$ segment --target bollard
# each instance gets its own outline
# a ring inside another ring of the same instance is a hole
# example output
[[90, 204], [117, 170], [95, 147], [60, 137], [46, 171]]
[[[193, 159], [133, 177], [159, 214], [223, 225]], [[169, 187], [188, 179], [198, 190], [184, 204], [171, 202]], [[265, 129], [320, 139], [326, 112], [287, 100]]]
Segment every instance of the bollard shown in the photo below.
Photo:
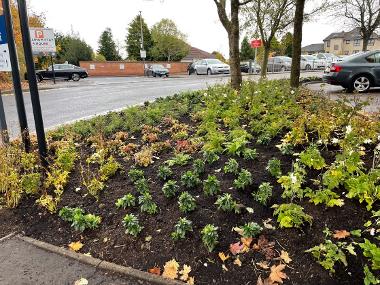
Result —
[[1, 90], [0, 93], [0, 135], [3, 144], [7, 144], [9, 143], [9, 139], [7, 125], [6, 121], [4, 108], [2, 99]]

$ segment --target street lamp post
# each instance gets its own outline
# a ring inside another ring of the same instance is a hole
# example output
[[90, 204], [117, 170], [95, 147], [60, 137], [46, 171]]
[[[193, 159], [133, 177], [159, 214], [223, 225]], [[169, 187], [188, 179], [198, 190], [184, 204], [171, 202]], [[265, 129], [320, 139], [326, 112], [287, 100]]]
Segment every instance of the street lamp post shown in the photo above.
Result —
[[145, 77], [145, 65], [146, 51], [144, 49], [144, 43], [143, 26], [142, 17], [142, 13], [143, 12], [139, 11], [140, 19], [140, 27], [141, 37], [140, 54], [141, 59], [142, 57], [143, 63], [143, 73]]

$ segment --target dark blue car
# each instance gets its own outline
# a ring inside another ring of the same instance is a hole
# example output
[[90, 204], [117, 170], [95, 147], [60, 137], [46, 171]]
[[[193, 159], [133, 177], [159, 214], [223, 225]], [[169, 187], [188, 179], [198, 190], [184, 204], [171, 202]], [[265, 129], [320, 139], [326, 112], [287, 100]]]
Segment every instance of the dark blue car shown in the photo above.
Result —
[[327, 68], [323, 77], [323, 82], [334, 85], [339, 85], [346, 89], [350, 92], [354, 91], [361, 92], [366, 92], [372, 87], [380, 87], [380, 51], [370, 51], [348, 57], [341, 62], [333, 63]]

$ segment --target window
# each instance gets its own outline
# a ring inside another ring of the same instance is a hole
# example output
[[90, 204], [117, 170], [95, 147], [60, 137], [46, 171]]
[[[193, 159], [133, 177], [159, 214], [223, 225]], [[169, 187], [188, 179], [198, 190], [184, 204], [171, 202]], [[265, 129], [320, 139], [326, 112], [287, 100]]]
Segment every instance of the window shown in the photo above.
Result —
[[368, 42], [368, 46], [374, 46], [375, 42], [375, 39], [370, 39]]
[[344, 53], [345, 55], [349, 55], [349, 51], [345, 51]]
[[355, 50], [354, 49], [353, 54], [359, 53], [359, 50]]
[[90, 64], [90, 70], [95, 70], [95, 64]]
[[354, 46], [360, 46], [361, 39], [360, 41], [360, 39], [356, 39], [355, 41], [354, 39]]
[[125, 69], [125, 65], [124, 64], [120, 64], [119, 68], [120, 70], [124, 70]]
[[366, 58], [367, 62], [372, 63], [378, 63], [379, 65], [380, 61], [380, 53], [376, 53], [371, 55]]
[[329, 47], [330, 47], [330, 41], [326, 41], [326, 46]]
[[346, 44], [350, 44], [350, 40], [346, 40], [345, 42]]
[[339, 45], [334, 45], [334, 49], [335, 51], [339, 50]]

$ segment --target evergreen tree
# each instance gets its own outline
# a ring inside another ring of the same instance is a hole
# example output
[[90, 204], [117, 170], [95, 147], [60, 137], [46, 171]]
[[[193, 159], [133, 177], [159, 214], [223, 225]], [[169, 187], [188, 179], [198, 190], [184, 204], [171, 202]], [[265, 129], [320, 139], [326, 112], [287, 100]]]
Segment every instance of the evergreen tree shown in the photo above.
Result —
[[288, 32], [282, 37], [281, 42], [282, 54], [289, 57], [292, 57], [293, 45], [293, 34], [289, 32]]
[[93, 59], [93, 50], [85, 41], [80, 39], [79, 36], [74, 34], [70, 35], [65, 35], [57, 33], [55, 36], [57, 49], [56, 61], [59, 63], [68, 62], [75, 65], [79, 65], [79, 61], [89, 61]]
[[247, 36], [245, 36], [241, 44], [240, 56], [242, 61], [247, 60], [253, 60], [255, 56], [255, 50], [251, 47]]
[[106, 28], [106, 30], [101, 34], [98, 44], [99, 42], [99, 48], [97, 52], [105, 57], [107, 61], [116, 61], [121, 60], [121, 57], [117, 51], [117, 49], [116, 44], [113, 38], [112, 32], [110, 28]]
[[[129, 60], [141, 60], [140, 54], [141, 44], [141, 28], [140, 15], [137, 15], [132, 21], [129, 25], [128, 30], [128, 34], [126, 38], [126, 47]], [[144, 50], [147, 51], [147, 60], [151, 60], [150, 51], [153, 45], [150, 31], [148, 27], [143, 18], [141, 18], [142, 23], [144, 46]]]

